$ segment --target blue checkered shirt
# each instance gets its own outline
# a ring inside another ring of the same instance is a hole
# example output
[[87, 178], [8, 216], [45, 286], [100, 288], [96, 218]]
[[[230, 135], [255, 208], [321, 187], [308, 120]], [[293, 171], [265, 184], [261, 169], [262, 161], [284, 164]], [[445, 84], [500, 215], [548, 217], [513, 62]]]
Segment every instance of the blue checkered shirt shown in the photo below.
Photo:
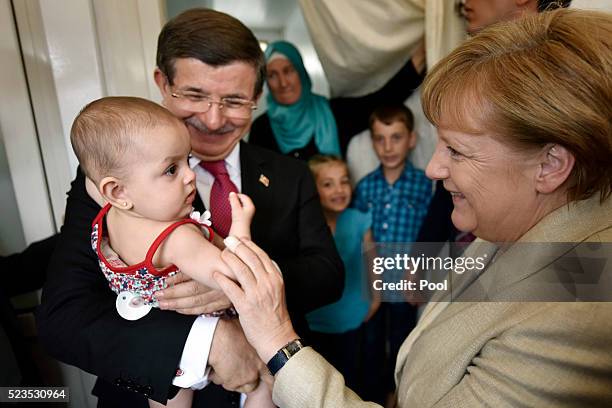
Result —
[[[372, 215], [372, 230], [374, 241], [378, 243], [410, 243], [416, 239], [423, 221], [426, 216], [433, 192], [433, 182], [427, 178], [423, 171], [414, 167], [411, 163], [407, 162], [404, 170], [400, 177], [391, 186], [386, 180], [381, 166], [366, 176], [358, 183], [354, 196], [353, 206], [362, 211], [369, 211]], [[404, 271], [386, 271], [382, 277], [385, 282], [396, 282], [403, 277]], [[398, 252], [397, 247], [389, 247], [388, 255], [379, 247], [377, 256], [393, 256]], [[410, 249], [407, 245], [403, 245], [401, 253]], [[382, 300], [391, 300], [386, 292]], [[398, 300], [403, 300], [402, 294], [398, 292]]]

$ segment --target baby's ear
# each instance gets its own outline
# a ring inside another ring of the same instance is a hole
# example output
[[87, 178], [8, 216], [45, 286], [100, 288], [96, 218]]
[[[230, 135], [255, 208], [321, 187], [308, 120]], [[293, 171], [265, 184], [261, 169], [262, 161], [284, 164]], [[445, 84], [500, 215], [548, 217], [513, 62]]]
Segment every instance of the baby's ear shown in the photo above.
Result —
[[120, 179], [113, 177], [105, 177], [100, 181], [98, 190], [100, 191], [104, 200], [114, 206], [121, 209], [128, 210], [133, 207], [133, 202], [129, 199], [124, 186]]

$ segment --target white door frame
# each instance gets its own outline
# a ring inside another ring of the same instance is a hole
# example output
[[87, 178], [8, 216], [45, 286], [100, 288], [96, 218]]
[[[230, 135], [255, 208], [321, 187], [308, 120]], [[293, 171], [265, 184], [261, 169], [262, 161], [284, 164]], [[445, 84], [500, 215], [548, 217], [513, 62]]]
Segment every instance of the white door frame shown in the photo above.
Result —
[[[9, 165], [28, 242], [45, 237], [62, 226], [67, 192], [78, 164], [70, 145], [70, 128], [73, 120], [83, 106], [94, 100], [107, 95], [125, 95], [138, 96], [160, 101], [153, 79], [153, 73], [157, 36], [165, 20], [165, 2], [161, 0], [21, 0], [13, 2], [19, 37], [27, 78], [25, 82], [18, 48], [3, 61], [11, 61], [12, 72], [3, 64], [0, 71], [3, 82], [8, 81], [21, 95], [24, 104], [16, 105], [14, 96], [9, 101], [7, 94], [2, 95], [3, 127], [6, 115], [11, 132], [2, 129], [2, 134], [18, 134], [12, 129], [23, 128], [26, 121], [16, 116], [29, 116], [30, 129], [22, 130], [28, 137], [19, 136], [7, 146]], [[2, 31], [13, 28], [12, 39], [16, 38], [9, 0], [0, 0], [2, 4]], [[20, 71], [22, 80], [17, 84], [15, 71]], [[37, 182], [23, 180], [26, 175]], [[8, 32], [1, 41], [8, 41]], [[47, 202], [44, 211], [39, 208]], [[28, 86], [31, 100], [29, 108]], [[10, 21], [11, 25], [4, 24], [4, 20]], [[47, 219], [50, 210], [52, 220]], [[32, 156], [37, 154], [37, 162]]]

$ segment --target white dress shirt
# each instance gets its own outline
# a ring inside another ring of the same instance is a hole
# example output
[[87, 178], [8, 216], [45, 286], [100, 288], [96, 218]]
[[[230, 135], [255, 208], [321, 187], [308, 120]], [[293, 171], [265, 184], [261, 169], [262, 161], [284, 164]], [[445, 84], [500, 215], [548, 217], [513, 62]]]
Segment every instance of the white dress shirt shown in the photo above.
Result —
[[[201, 389], [209, 384], [207, 363], [214, 334], [218, 321], [218, 317], [211, 317], [199, 316], [194, 322], [187, 338], [179, 364], [180, 374], [174, 378], [173, 385], [183, 388]], [[196, 175], [196, 186], [199, 194], [206, 208], [210, 209], [210, 194], [215, 178], [198, 164], [202, 161], [194, 156], [188, 160], [190, 166]], [[239, 142], [225, 160], [225, 164], [231, 180], [240, 192], [241, 188], [240, 145]]]

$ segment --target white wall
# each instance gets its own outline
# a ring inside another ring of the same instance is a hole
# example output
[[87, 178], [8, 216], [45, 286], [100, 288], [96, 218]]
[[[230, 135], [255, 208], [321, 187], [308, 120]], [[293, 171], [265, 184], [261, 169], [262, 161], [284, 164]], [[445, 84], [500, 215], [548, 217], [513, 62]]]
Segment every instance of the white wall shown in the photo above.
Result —
[[588, 9], [612, 12], [612, 0], [573, 0], [571, 4], [571, 8], [577, 8]]
[[[62, 224], [66, 195], [77, 165], [69, 141], [69, 133], [72, 121], [81, 108], [92, 100], [108, 95], [128, 95], [145, 97], [159, 101], [158, 92], [152, 80], [157, 36], [165, 19], [161, 0], [0, 0], [0, 131], [0, 189], [2, 208], [0, 219], [0, 253], [4, 253], [5, 242], [11, 241], [10, 251], [21, 249], [25, 244], [52, 234]], [[72, 389], [70, 407], [93, 407], [96, 403], [90, 392], [95, 378], [73, 367], [63, 366], [64, 382]]]
[[16, 16], [35, 118], [54, 218], [57, 226], [62, 225], [65, 202], [65, 194], [74, 175], [76, 160], [70, 151], [69, 132], [72, 120], [80, 108], [90, 100], [102, 96], [103, 88], [96, 46], [95, 32], [92, 23], [92, 14], [91, 3], [75, 0], [23, 0], [14, 3]]
[[[2, 83], [3, 91], [0, 95], [0, 206], [1, 210], [0, 215], [0, 255], [6, 255], [21, 250], [25, 245], [25, 239], [20, 215], [18, 209], [16, 196], [9, 170], [9, 165], [5, 147], [5, 139], [9, 138], [10, 130], [1, 125], [5, 122], [8, 113], [8, 106], [13, 103], [13, 99], [16, 95], [12, 94], [12, 88], [3, 88], [9, 84]], [[16, 39], [14, 26], [11, 18], [10, 5], [8, 0], [1, 0], [0, 5], [0, 58], [4, 61], [12, 61], [18, 54], [18, 45]], [[12, 68], [4, 64], [0, 67], [0, 81], [7, 77], [14, 81], [7, 73], [19, 71], [21, 67], [20, 61], [13, 61]]]
[[1, 159], [7, 158], [1, 169], [2, 189], [2, 211], [0, 233], [3, 253], [12, 252], [23, 249], [26, 244], [50, 235], [55, 231], [47, 189], [37, 134], [28, 93], [28, 87], [24, 71], [10, 0], [0, 0], [0, 85], [0, 134], [6, 155], [0, 155]]
[[296, 45], [302, 55], [306, 69], [311, 78], [313, 86], [313, 92], [329, 97], [330, 94], [329, 85], [324, 73], [323, 69], [311, 39], [304, 19], [300, 8], [296, 5], [287, 22], [285, 29], [285, 39], [290, 42]]
[[26, 245], [20, 216], [14, 191], [12, 179], [10, 177], [9, 167], [2, 135], [0, 133], [0, 207], [2, 210], [0, 213], [0, 223], [1, 227], [0, 236], [0, 255], [7, 255], [12, 253], [21, 251]]
[[[38, 131], [38, 140], [42, 154], [53, 218], [58, 227], [62, 224], [66, 194], [78, 164], [70, 146], [69, 135], [72, 122], [82, 107], [93, 100], [110, 95], [126, 95], [146, 97], [159, 102], [159, 96], [152, 78], [157, 35], [165, 18], [161, 1], [139, 0], [21, 0], [14, 3], [16, 17], [31, 97], [31, 102]], [[11, 167], [11, 174], [15, 174], [17, 170]]]

